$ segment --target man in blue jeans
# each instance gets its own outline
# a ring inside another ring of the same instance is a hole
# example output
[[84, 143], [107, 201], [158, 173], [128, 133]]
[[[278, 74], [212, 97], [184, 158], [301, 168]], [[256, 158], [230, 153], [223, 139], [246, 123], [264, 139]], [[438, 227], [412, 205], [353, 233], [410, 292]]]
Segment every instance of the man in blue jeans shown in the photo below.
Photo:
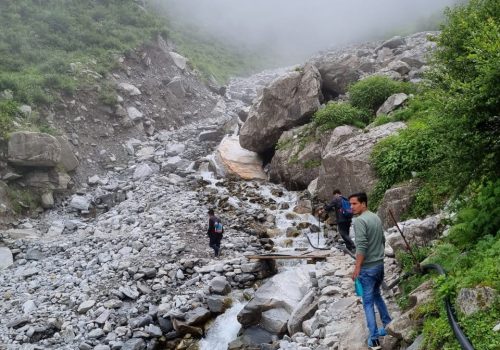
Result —
[[[362, 300], [368, 329], [370, 334], [368, 340], [368, 345], [370, 349], [381, 349], [379, 337], [386, 335], [385, 328], [392, 320], [389, 314], [385, 303], [381, 295], [380, 289], [384, 276], [384, 253], [385, 239], [381, 220], [377, 215], [368, 210], [366, 193], [357, 193], [350, 196], [349, 199], [353, 213], [356, 217], [353, 220], [352, 224], [355, 232], [356, 250], [356, 263], [352, 278], [354, 281], [357, 277], [361, 283], [363, 290]], [[378, 330], [375, 315], [375, 305], [378, 310], [384, 327]]]

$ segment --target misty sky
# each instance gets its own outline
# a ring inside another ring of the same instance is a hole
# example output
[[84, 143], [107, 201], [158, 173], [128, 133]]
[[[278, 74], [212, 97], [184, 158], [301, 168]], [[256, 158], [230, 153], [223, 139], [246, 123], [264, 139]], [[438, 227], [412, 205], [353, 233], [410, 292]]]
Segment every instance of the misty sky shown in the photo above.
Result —
[[453, 4], [456, 0], [152, 0], [152, 2], [160, 3], [167, 7], [169, 12], [179, 19], [198, 24], [203, 30], [220, 38], [245, 47], [271, 47], [285, 54], [303, 58], [318, 50], [383, 35], [398, 29], [403, 29], [418, 19], [440, 12], [447, 6]]

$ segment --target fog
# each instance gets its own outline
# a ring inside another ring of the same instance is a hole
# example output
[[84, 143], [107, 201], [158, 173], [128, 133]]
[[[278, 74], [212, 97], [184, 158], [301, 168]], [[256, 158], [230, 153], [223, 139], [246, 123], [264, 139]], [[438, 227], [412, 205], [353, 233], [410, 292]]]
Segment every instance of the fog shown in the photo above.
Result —
[[198, 25], [204, 32], [214, 35], [220, 39], [245, 48], [273, 50], [281, 56], [301, 59], [317, 51], [353, 42], [384, 37], [413, 29], [418, 22], [423, 27], [421, 23], [430, 17], [440, 14], [445, 7], [453, 4], [457, 0], [279, 0], [154, 0], [150, 1], [166, 8], [171, 17], [192, 24]]

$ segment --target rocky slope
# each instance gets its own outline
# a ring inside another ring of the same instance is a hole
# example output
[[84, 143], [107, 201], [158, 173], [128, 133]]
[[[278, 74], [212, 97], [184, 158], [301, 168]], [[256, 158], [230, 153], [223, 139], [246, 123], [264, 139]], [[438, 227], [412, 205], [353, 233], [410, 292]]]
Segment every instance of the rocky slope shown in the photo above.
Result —
[[[302, 234], [316, 235], [319, 231], [308, 192], [288, 192], [280, 186], [259, 181], [242, 181], [237, 177], [215, 179], [213, 173], [232, 170], [224, 161], [224, 149], [219, 148], [219, 161], [213, 154], [224, 135], [232, 132], [244, 122], [251, 102], [261, 87], [266, 86], [284, 71], [262, 73], [248, 79], [235, 79], [230, 83], [225, 98], [213, 93], [198, 82], [181, 57], [172, 54], [161, 40], [156, 46], [145, 48], [123, 61], [122, 69], [110, 77], [123, 92], [119, 104], [110, 109], [95, 103], [96, 94], [61, 103], [60, 118], [54, 115], [53, 122], [65, 130], [81, 163], [72, 177], [74, 194], [57, 197], [53, 208], [34, 217], [15, 221], [1, 236], [5, 248], [0, 251], [0, 260], [7, 268], [0, 271], [0, 293], [4, 300], [0, 305], [0, 346], [9, 349], [194, 349], [199, 336], [204, 334], [207, 321], [225, 311], [231, 302], [253, 296], [262, 281], [276, 272], [276, 266], [249, 260], [246, 256], [269, 251], [290, 251], [310, 248]], [[304, 269], [299, 290], [284, 312], [271, 307], [257, 333], [247, 330], [231, 346], [240, 348], [260, 342], [254, 337], [263, 331], [276, 349], [352, 349], [363, 346], [365, 337], [361, 311], [349, 277], [351, 258], [332, 247], [328, 260], [309, 267], [278, 266], [292, 276]], [[213, 259], [206, 237], [206, 211], [214, 206], [225, 224], [226, 231], [221, 259]], [[395, 348], [402, 337], [388, 337], [384, 344], [385, 349]], [[399, 270], [391, 257], [387, 264], [390, 279]], [[331, 242], [336, 239], [335, 230], [331, 227], [324, 233]], [[254, 168], [261, 168], [254, 153], [251, 160]], [[70, 123], [66, 115], [78, 115]], [[291, 335], [279, 341], [285, 331]], [[392, 299], [391, 308], [397, 313]]]

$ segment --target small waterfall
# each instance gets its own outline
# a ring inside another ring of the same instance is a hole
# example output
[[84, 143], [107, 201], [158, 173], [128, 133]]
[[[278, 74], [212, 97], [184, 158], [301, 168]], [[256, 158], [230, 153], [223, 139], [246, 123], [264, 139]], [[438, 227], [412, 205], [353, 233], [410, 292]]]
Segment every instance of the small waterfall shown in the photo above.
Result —
[[243, 308], [245, 304], [237, 302], [223, 314], [216, 318], [214, 323], [207, 332], [207, 336], [200, 341], [199, 344], [200, 350], [227, 350], [228, 344], [236, 338], [241, 326], [237, 319], [237, 315]]

